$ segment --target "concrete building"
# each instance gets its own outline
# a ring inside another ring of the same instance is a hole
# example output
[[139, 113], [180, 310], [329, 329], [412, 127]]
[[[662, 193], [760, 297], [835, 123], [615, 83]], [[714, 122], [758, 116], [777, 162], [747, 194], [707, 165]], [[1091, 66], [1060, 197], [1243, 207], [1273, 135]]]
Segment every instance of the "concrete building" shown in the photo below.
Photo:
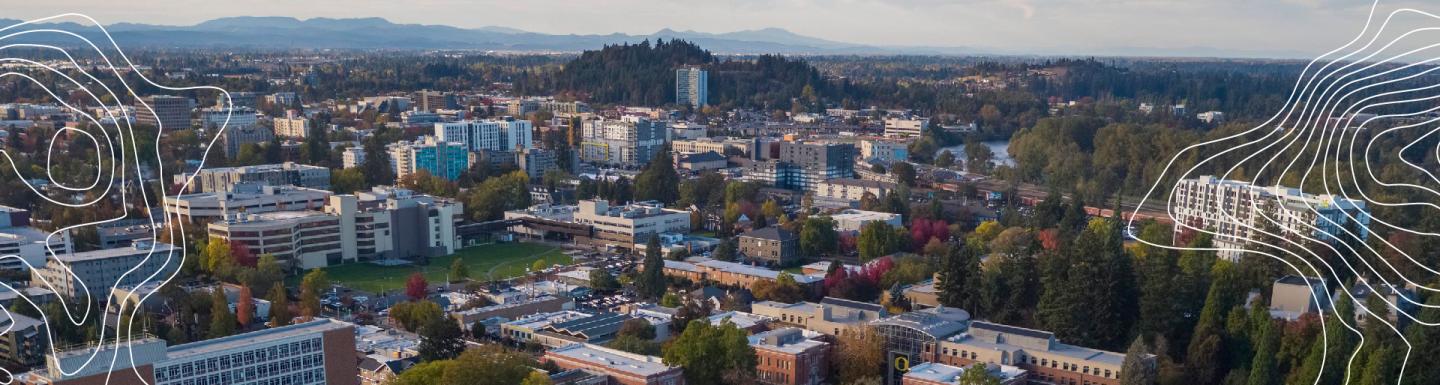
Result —
[[0, 315], [0, 330], [7, 331], [0, 335], [0, 363], [7, 367], [33, 367], [43, 364], [45, 359], [45, 354], [50, 346], [48, 327], [41, 320], [13, 312], [7, 311]]
[[594, 243], [605, 244], [627, 249], [632, 249], [634, 245], [647, 242], [649, 237], [665, 233], [685, 234], [690, 232], [690, 215], [688, 211], [668, 209], [658, 202], [649, 201], [633, 203], [621, 206], [611, 206], [604, 200], [581, 200], [573, 215], [575, 223], [592, 226], [593, 230], [589, 240]]
[[677, 154], [692, 154], [708, 152], [713, 152], [724, 155], [735, 152], [749, 156], [756, 154], [758, 145], [754, 139], [728, 138], [697, 138], [689, 140], [676, 140], [672, 142], [672, 151]]
[[747, 171], [749, 176], [779, 188], [802, 190], [809, 190], [820, 183], [828, 180], [854, 177], [854, 146], [850, 144], [838, 144], [810, 143], [786, 141], [777, 143], [779, 155], [778, 159], [753, 163]]
[[209, 168], [198, 171], [190, 188], [192, 192], [206, 192], [229, 191], [237, 184], [251, 182], [262, 182], [271, 186], [290, 185], [319, 189], [330, 189], [330, 169], [323, 167], [299, 164], [291, 162], [286, 162], [281, 164], [273, 164], [218, 168]]
[[[783, 272], [766, 268], [731, 262], [712, 260], [705, 258], [691, 258], [693, 262], [664, 260], [664, 273], [668, 276], [688, 279], [694, 282], [711, 282], [718, 285], [740, 288], [750, 288], [755, 282], [764, 281], [774, 282]], [[813, 293], [818, 293], [819, 283], [823, 281], [823, 277], [817, 276], [791, 274], [792, 278], [804, 288]]]
[[231, 185], [228, 190], [222, 191], [166, 196], [164, 200], [164, 209], [167, 215], [188, 223], [210, 221], [237, 214], [256, 214], [279, 211], [291, 211], [318, 210], [324, 206], [332, 191], [286, 185], [270, 185], [263, 182], [255, 183], [246, 182]]
[[851, 209], [847, 209], [830, 216], [836, 222], [836, 231], [845, 232], [859, 232], [864, 225], [870, 222], [877, 221], [884, 222], [894, 227], [898, 227], [902, 226], [902, 216], [899, 214], [869, 211]]
[[164, 130], [184, 130], [193, 128], [191, 122], [192, 102], [189, 98], [172, 96], [155, 95], [141, 98], [134, 106], [136, 114], [135, 118], [138, 125], [142, 125], [160, 128]]
[[818, 303], [810, 302], [800, 302], [791, 304], [769, 301], [762, 301], [752, 304], [752, 313], [772, 318], [786, 324], [829, 335], [841, 335], [853, 328], [860, 327], [888, 316], [888, 312], [880, 305], [843, 299], [834, 297], [826, 297]]
[[[1264, 236], [1259, 231], [1272, 223], [1284, 234], [1305, 235], [1328, 243], [1351, 238], [1345, 231], [1354, 232], [1362, 240], [1368, 238], [1369, 212], [1364, 201], [1348, 199], [1331, 195], [1318, 195], [1303, 193], [1298, 189], [1279, 186], [1263, 187], [1240, 181], [1224, 180], [1208, 175], [1193, 179], [1180, 180], [1171, 199], [1175, 222], [1216, 233], [1213, 239], [1215, 247], [1225, 249], [1216, 253], [1223, 258], [1238, 260], [1251, 241]], [[1175, 228], [1177, 235], [1189, 230], [1178, 224]]]
[[763, 228], [741, 234], [738, 238], [739, 252], [742, 257], [752, 261], [760, 262], [774, 266], [790, 266], [800, 261], [799, 248], [799, 238], [797, 234], [774, 226]]
[[860, 142], [860, 154], [863, 159], [878, 159], [887, 162], [904, 161], [908, 160], [908, 147], [909, 143], [905, 141], [881, 139], [869, 139]]
[[617, 119], [599, 119], [586, 122], [582, 134], [582, 142], [580, 146], [580, 159], [587, 162], [630, 167], [638, 167], [649, 163], [651, 158], [656, 155], [669, 140], [669, 132], [664, 122], [647, 118], [627, 115]]
[[72, 385], [115, 383], [122, 384], [189, 385], [193, 384], [276, 383], [308, 385], [359, 385], [353, 325], [328, 319], [319, 320], [168, 347], [164, 340], [151, 337], [132, 340], [119, 349], [113, 344], [67, 351], [49, 355], [44, 368], [17, 375], [16, 380], [23, 384]]
[[27, 271], [31, 266], [38, 267], [45, 266], [49, 258], [57, 255], [68, 254], [73, 248], [68, 230], [53, 234], [30, 226], [30, 214], [29, 210], [5, 206], [0, 206], [0, 255], [17, 255], [19, 259], [8, 258], [0, 262], [0, 269]]
[[708, 74], [706, 70], [698, 67], [684, 67], [676, 69], [675, 98], [677, 104], [687, 105], [697, 109], [707, 106], [708, 102]]
[[455, 122], [435, 123], [433, 135], [443, 141], [461, 143], [467, 151], [480, 151], [484, 150], [513, 152], [518, 150], [533, 149], [533, 127], [530, 121], [507, 116], [498, 120], [468, 120]]
[[613, 385], [685, 385], [681, 367], [665, 365], [659, 357], [640, 355], [590, 344], [581, 344], [577, 343], [547, 351], [542, 359], [547, 362], [552, 362], [563, 369], [582, 369], [605, 374]]
[[[978, 364], [972, 364], [962, 367], [930, 362], [925, 362], [911, 367], [903, 376], [902, 385], [953, 385], [960, 382], [960, 378], [965, 371]], [[1022, 385], [1028, 383], [1028, 372], [1015, 366], [986, 364], [986, 371], [993, 377], [999, 379], [999, 385]]]
[[387, 146], [392, 168], [396, 176], [397, 180], [423, 170], [434, 176], [453, 181], [470, 167], [470, 156], [463, 143], [440, 140], [433, 136], [425, 136], [414, 141], [401, 141]]
[[859, 202], [867, 193], [876, 199], [884, 199], [889, 193], [897, 188], [897, 184], [888, 182], [850, 178], [842, 178], [828, 180], [817, 183], [809, 190], [816, 199]]
[[[955, 366], [964, 366], [983, 361], [989, 365], [1005, 365], [1017, 367], [1028, 372], [1028, 382], [1053, 384], [1066, 383], [1104, 385], [1118, 385], [1124, 354], [1087, 348], [1061, 343], [1049, 332], [978, 321], [972, 321], [964, 333], [948, 337], [938, 342], [927, 362], [935, 362]], [[1153, 360], [1153, 355], [1145, 358]]]
[[275, 135], [288, 138], [299, 139], [306, 139], [310, 134], [310, 120], [303, 117], [291, 116], [290, 117], [274, 118], [272, 121]]
[[353, 261], [354, 257], [347, 259], [340, 241], [341, 228], [339, 218], [317, 211], [280, 211], [255, 214], [236, 214], [208, 223], [209, 239], [242, 244], [252, 253], [257, 255], [266, 254], [274, 255], [279, 261], [294, 267], [308, 269], [328, 266]]
[[704, 153], [686, 154], [675, 154], [675, 163], [677, 169], [693, 171], [701, 171], [722, 169], [728, 167], [728, 161], [726, 157], [719, 153], [713, 152], [702, 152]]
[[365, 149], [361, 146], [347, 147], [342, 155], [343, 168], [347, 169], [359, 167], [364, 164], [366, 157]]
[[819, 385], [825, 382], [828, 372], [828, 358], [831, 348], [829, 343], [817, 340], [823, 334], [792, 327], [787, 327], [756, 334], [749, 337], [749, 344], [757, 356], [756, 379], [760, 384], [779, 385]]
[[[137, 286], [149, 280], [156, 281], [161, 280], [178, 269], [183, 251], [168, 244], [145, 241], [139, 241], [128, 247], [56, 255], [41, 267], [31, 270], [31, 281], [37, 283], [48, 282], [57, 294], [73, 298], [84, 298], [87, 294], [96, 301], [103, 301], [110, 296], [112, 288]], [[132, 270], [146, 274], [127, 273]], [[151, 273], [159, 274], [155, 278], [150, 277]]]
[[259, 119], [257, 112], [253, 108], [241, 107], [237, 107], [233, 109], [217, 108], [204, 108], [199, 111], [199, 115], [201, 127], [207, 129], [218, 129], [223, 128], [227, 130], [232, 128], [251, 127], [258, 125]]
[[559, 161], [557, 152], [553, 150], [534, 148], [529, 148], [516, 152], [516, 164], [519, 169], [524, 171], [528, 175], [532, 182], [541, 180], [547, 171], [559, 169]]
[[1273, 284], [1269, 310], [1272, 317], [1293, 320], [1297, 319], [1304, 314], [1318, 314], [1322, 311], [1330, 310], [1329, 292], [1326, 288], [1324, 279], [1317, 277], [1306, 277], [1287, 275], [1276, 280]]
[[275, 135], [269, 128], [258, 125], [249, 125], [247, 126], [230, 126], [224, 129], [220, 134], [220, 139], [223, 146], [225, 156], [230, 159], [235, 159], [239, 154], [241, 148], [248, 144], [262, 144], [271, 142]]
[[929, 129], [929, 120], [924, 118], [886, 118], [884, 122], [885, 127], [884, 132], [885, 136], [906, 137], [913, 137], [923, 135], [925, 131]]

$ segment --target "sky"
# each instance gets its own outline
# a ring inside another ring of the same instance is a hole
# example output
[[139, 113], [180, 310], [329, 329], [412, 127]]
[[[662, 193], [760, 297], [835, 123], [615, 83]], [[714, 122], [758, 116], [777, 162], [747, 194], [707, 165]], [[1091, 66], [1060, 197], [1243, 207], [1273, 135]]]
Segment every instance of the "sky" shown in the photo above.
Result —
[[[657, 1], [627, 0], [417, 0], [401, 1], [339, 0], [261, 0], [202, 2], [191, 0], [141, 0], [118, 2], [106, 0], [12, 0], [5, 8], [5, 17], [30, 19], [68, 12], [86, 13], [104, 23], [129, 22], [183, 26], [226, 16], [289, 16], [303, 19], [314, 17], [382, 17], [397, 23], [438, 24], [469, 28], [500, 26], [553, 34], [648, 34], [664, 28], [717, 33], [771, 27], [783, 28], [799, 34], [838, 41], [883, 46], [969, 47], [995, 52], [1072, 54], [1081, 53], [1110, 53], [1152, 48], [1268, 53], [1284, 56], [1318, 54], [1350, 40], [1364, 25], [1372, 0], [791, 0], [679, 0]], [[1440, 13], [1440, 1], [1382, 0], [1380, 14], [1402, 7], [1414, 7]]]

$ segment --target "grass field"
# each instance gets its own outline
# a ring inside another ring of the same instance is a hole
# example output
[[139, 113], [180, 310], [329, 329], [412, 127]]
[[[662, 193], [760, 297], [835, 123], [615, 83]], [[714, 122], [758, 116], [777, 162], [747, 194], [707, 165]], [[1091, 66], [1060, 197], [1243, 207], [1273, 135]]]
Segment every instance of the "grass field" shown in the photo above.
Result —
[[368, 263], [356, 263], [325, 268], [327, 275], [333, 282], [354, 289], [372, 292], [388, 290], [403, 290], [404, 283], [412, 273], [420, 270], [431, 284], [443, 282], [454, 259], [459, 258], [467, 265], [471, 279], [479, 280], [508, 278], [522, 275], [537, 259], [544, 259], [547, 265], [558, 264], [567, 265], [572, 263], [571, 257], [562, 253], [561, 249], [546, 245], [531, 243], [503, 243], [470, 247], [448, 256], [431, 258], [429, 266], [381, 266]]

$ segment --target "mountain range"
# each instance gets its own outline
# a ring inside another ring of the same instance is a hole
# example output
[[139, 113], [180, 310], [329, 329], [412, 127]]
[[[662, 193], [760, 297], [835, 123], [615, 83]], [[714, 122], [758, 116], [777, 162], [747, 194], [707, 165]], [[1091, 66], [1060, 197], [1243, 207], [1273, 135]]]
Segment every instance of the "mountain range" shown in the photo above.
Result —
[[[382, 18], [310, 18], [240, 16], [215, 19], [188, 26], [117, 23], [105, 27], [122, 46], [157, 48], [347, 49], [453, 49], [522, 52], [577, 52], [596, 49], [609, 45], [659, 39], [684, 39], [719, 54], [750, 54], [773, 53], [800, 55], [850, 54], [861, 55], [957, 55], [1128, 56], [1223, 57], [1309, 57], [1302, 52], [1265, 52], [1199, 47], [1117, 47], [1083, 50], [1060, 48], [1047, 52], [1026, 51], [992, 47], [879, 46], [836, 41], [797, 34], [781, 28], [768, 28], [721, 33], [710, 33], [666, 28], [647, 35], [621, 34], [547, 34], [500, 26], [465, 28], [444, 25], [398, 24]], [[98, 29], [73, 23], [37, 24], [70, 31], [94, 40], [103, 38]], [[31, 42], [74, 43], [73, 39], [43, 38]], [[0, 25], [11, 25], [22, 21], [0, 18]]]

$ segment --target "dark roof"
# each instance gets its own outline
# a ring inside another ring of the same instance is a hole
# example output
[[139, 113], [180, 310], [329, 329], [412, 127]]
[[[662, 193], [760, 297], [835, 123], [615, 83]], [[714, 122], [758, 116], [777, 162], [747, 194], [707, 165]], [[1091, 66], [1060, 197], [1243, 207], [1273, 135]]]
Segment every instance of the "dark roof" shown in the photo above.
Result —
[[1313, 277], [1304, 277], [1292, 275], [1288, 275], [1277, 279], [1276, 283], [1294, 285], [1321, 285], [1325, 281], [1321, 278]]
[[623, 322], [633, 317], [627, 315], [615, 313], [604, 313], [549, 325], [544, 330], [575, 336], [582, 336], [588, 339], [602, 338], [613, 335], [618, 332]]
[[1049, 332], [1012, 326], [981, 321], [974, 321], [970, 324], [972, 328], [988, 330], [1001, 333], [1027, 337], [1041, 339], [1049, 339], [1053, 337], [1053, 333]]
[[689, 163], [700, 162], [727, 161], [726, 157], [713, 151], [683, 155], [680, 158], [680, 162], [691, 162]]
[[848, 300], [846, 299], [834, 297], [826, 297], [821, 300], [821, 304], [840, 306], [884, 313], [884, 308], [878, 304]]
[[772, 226], [750, 231], [740, 235], [743, 237], [758, 238], [762, 239], [782, 241], [787, 240], [795, 240], [799, 238], [794, 233], [775, 226]]

